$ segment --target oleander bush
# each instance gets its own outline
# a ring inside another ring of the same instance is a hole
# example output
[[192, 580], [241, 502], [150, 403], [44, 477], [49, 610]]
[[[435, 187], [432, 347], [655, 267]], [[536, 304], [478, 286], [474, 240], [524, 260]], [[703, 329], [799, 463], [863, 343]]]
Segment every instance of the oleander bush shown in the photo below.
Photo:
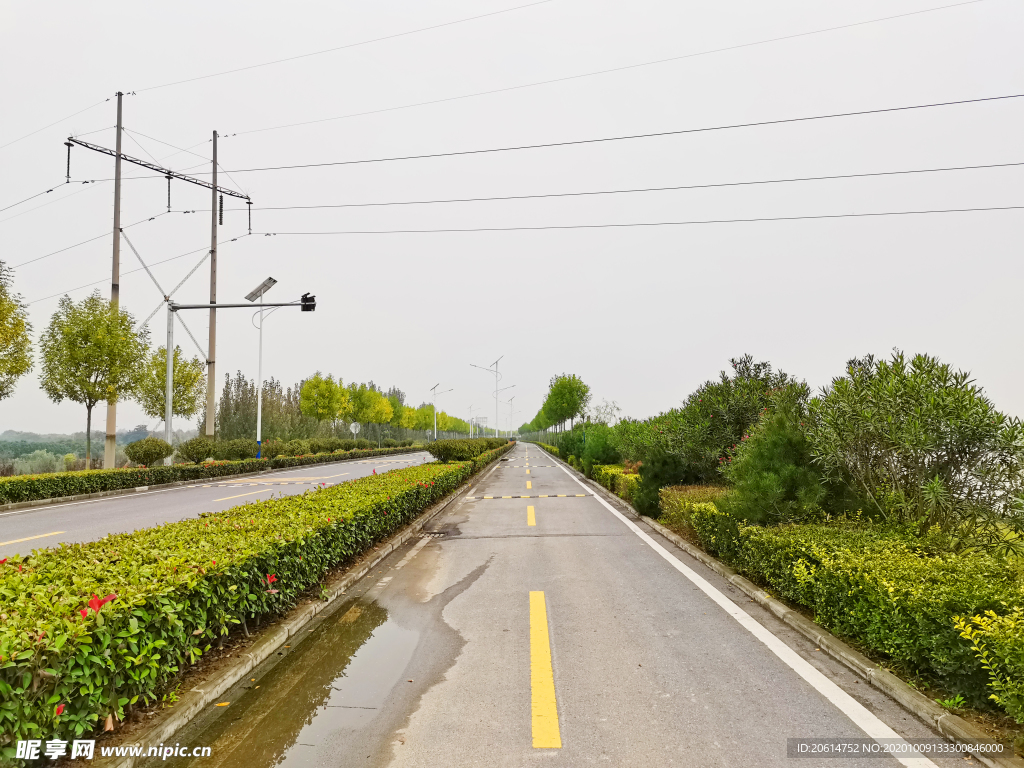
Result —
[[174, 450], [172, 446], [164, 440], [154, 437], [147, 437], [126, 446], [125, 453], [129, 460], [138, 465], [151, 466], [156, 464], [171, 455]]
[[347, 561], [399, 528], [430, 504], [453, 492], [472, 474], [512, 446], [508, 445], [480, 454], [471, 462], [421, 465], [362, 478], [300, 495], [242, 505], [233, 509], [84, 544], [66, 545], [0, 561], [0, 593], [4, 596], [0, 618], [0, 755], [12, 759], [17, 739], [75, 738], [98, 730], [109, 716], [121, 721], [136, 703], [156, 701], [183, 669], [193, 663], [236, 626], [285, 611], [336, 566]]
[[259, 445], [255, 439], [240, 438], [232, 440], [213, 442], [213, 459], [220, 461], [234, 461], [255, 459], [259, 451]]
[[253, 459], [242, 461], [207, 462], [200, 464], [177, 464], [170, 466], [142, 467], [121, 469], [62, 472], [50, 474], [7, 477], [0, 478], [0, 504], [20, 502], [155, 485], [179, 481], [198, 480], [313, 464], [327, 463], [352, 458], [362, 458], [408, 452], [408, 449], [371, 449], [298, 457], [280, 456], [273, 459]]

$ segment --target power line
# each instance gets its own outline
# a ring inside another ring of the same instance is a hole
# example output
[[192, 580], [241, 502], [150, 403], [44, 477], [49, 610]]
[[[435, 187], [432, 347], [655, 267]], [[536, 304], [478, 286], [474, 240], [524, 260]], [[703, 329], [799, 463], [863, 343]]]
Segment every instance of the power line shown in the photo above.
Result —
[[[80, 246], [111, 235], [111, 231], [106, 232], [75, 244], [27, 261], [18, 264], [11, 267], [14, 269], [39, 261]], [[162, 212], [154, 216], [138, 221], [123, 228], [124, 229], [136, 226], [139, 224], [155, 220], [166, 214], [166, 212]]]
[[1024, 94], [1007, 95], [855, 111], [791, 118], [740, 123], [648, 133], [513, 146], [379, 158], [239, 169], [233, 169], [234, 173], [287, 170], [425, 159], [573, 146], [621, 141], [653, 138], [745, 128], [760, 127], [848, 117], [890, 113], [996, 101], [1021, 98]]
[[[352, 208], [499, 201], [519, 200], [657, 192], [788, 183], [908, 175], [1024, 166], [1024, 162], [1005, 163], [965, 166], [943, 167], [818, 176], [713, 183], [657, 187], [633, 188], [606, 190], [464, 198], [335, 204], [299, 206], [253, 207], [254, 211], [299, 210]], [[228, 208], [228, 212], [246, 211], [246, 208]]]
[[[451, 26], [532, 7], [550, 2], [552, 0], [540, 0], [540, 1], [443, 23], [357, 42], [322, 50], [248, 66], [166, 83], [136, 90], [138, 92], [149, 91], [250, 70], [315, 56], [407, 36]], [[972, 0], [976, 2], [981, 0]]]
[[[101, 280], [79, 286], [74, 288], [63, 290], [49, 296], [34, 300], [26, 303], [30, 305], [72, 292], [97, 285], [105, 284], [109, 283], [109, 277]], [[209, 251], [209, 245], [200, 248], [159, 261], [153, 263], [149, 266], [154, 267], [163, 264], [205, 251]], [[122, 272], [122, 276], [138, 272], [143, 271], [144, 267], [134, 269]], [[234, 242], [250, 235], [243, 234], [226, 242]]]
[[[0, 224], [4, 223], [13, 219], [48, 206], [62, 202], [81, 193], [96, 188], [93, 186], [85, 186], [76, 191], [66, 194], [33, 207], [11, 215], [0, 220]], [[66, 187], [68, 184], [62, 184], [61, 187]], [[83, 182], [83, 184], [89, 184], [89, 182]], [[77, 185], [77, 182], [72, 183]]]
[[64, 185], [64, 181], [51, 188], [39, 193], [33, 195], [29, 197], [0, 209], [0, 212], [5, 211], [41, 196], [52, 192], [59, 187]]
[[985, 207], [958, 209], [947, 209], [809, 215], [782, 217], [768, 217], [652, 222], [643, 222], [567, 225], [426, 229], [382, 230], [358, 230], [311, 232], [255, 232], [254, 235], [275, 236], [332, 235], [416, 234], [527, 231], [593, 229], [674, 226], [690, 225], [744, 223], [874, 217], [1000, 211], [1024, 210], [1024, 205], [1018, 206]]
[[40, 132], [92, 109], [112, 99], [108, 98], [62, 118], [0, 146], [1, 150], [32, 136]]
[[985, 0], [968, 0], [964, 2], [815, 30], [671, 57], [562, 77], [431, 100], [337, 116], [225, 134], [222, 138], [259, 133], [403, 110], [548, 85], [657, 65], [693, 58], [779, 42], [917, 15], [978, 3]]

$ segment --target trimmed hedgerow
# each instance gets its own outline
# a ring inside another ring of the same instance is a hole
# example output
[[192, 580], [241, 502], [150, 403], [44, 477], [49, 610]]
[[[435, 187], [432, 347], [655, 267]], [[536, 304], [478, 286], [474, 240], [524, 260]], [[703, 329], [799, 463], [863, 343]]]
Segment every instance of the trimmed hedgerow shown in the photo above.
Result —
[[473, 439], [456, 439], [438, 440], [429, 444], [426, 448], [437, 460], [445, 462], [470, 460], [486, 451], [494, 449], [502, 445], [507, 444], [507, 440], [500, 438], [477, 438]]
[[370, 457], [395, 453], [408, 453], [408, 449], [387, 449], [356, 450], [296, 457], [283, 456], [272, 459], [253, 459], [237, 461], [210, 462], [198, 465], [194, 464], [69, 472], [0, 478], [0, 504], [19, 502], [162, 484], [178, 481], [206, 479], [310, 464], [327, 463], [346, 459]]
[[631, 502], [640, 483], [640, 476], [634, 472], [627, 472], [623, 465], [595, 465], [591, 466], [593, 479], [616, 495]]
[[183, 667], [192, 663], [235, 626], [288, 608], [332, 568], [356, 556], [412, 519], [427, 506], [452, 492], [473, 473], [509, 449], [508, 445], [462, 463], [423, 465], [370, 476], [296, 496], [247, 504], [222, 512], [78, 545], [65, 545], [0, 562], [0, 754], [13, 758], [13, 743], [20, 739], [74, 738], [95, 730], [109, 716], [121, 720], [133, 704], [155, 700]]
[[[1020, 576], [1000, 560], [981, 553], [953, 554], [929, 545], [929, 540], [888, 528], [816, 524], [767, 527], [745, 525], [710, 504], [694, 504], [690, 512], [691, 525], [704, 548], [788, 600], [813, 610], [817, 622], [842, 636], [849, 637], [978, 705], [993, 693], [983, 662], [961, 635], [967, 625], [957, 626], [956, 617], [972, 617], [980, 638], [993, 637], [991, 654], [1011, 644], [993, 639], [1010, 634], [1010, 630], [985, 632], [977, 620], [991, 611], [1000, 614], [1024, 607]], [[1008, 667], [1019, 673], [1016, 663], [1006, 662]], [[1010, 659], [1009, 651], [999, 654]]]

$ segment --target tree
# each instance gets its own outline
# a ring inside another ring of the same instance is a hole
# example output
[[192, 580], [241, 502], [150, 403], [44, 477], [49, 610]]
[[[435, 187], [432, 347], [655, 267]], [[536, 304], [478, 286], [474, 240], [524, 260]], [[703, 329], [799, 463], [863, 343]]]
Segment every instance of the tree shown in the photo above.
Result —
[[552, 424], [558, 424], [568, 420], [572, 421], [585, 412], [591, 397], [590, 388], [576, 375], [563, 375], [551, 378], [549, 386], [549, 391], [542, 410], [548, 421]]
[[[175, 346], [173, 357], [172, 404], [173, 416], [190, 419], [205, 405], [206, 393], [205, 364], [197, 357], [185, 361], [180, 346]], [[165, 416], [166, 372], [166, 346], [161, 346], [147, 358], [142, 380], [135, 396], [146, 415], [154, 419], [163, 420]]]
[[31, 326], [27, 318], [27, 307], [23, 304], [21, 296], [12, 291], [13, 271], [0, 260], [0, 400], [10, 396], [13, 392], [16, 381], [32, 368]]
[[135, 330], [133, 317], [124, 310], [114, 309], [97, 291], [78, 304], [74, 304], [68, 296], [63, 297], [40, 341], [42, 364], [41, 386], [51, 400], [58, 403], [66, 399], [85, 405], [87, 412], [86, 467], [91, 459], [91, 419], [93, 407], [100, 401], [116, 402], [134, 394], [140, 381], [148, 348], [148, 329]]
[[837, 378], [810, 406], [808, 434], [813, 459], [829, 479], [849, 483], [870, 505], [865, 509], [889, 520], [916, 526], [920, 534], [936, 528], [949, 536], [954, 549], [1001, 549], [1017, 545], [1024, 530], [1021, 499], [1024, 494], [1024, 424], [999, 412], [965, 371], [956, 371], [936, 358], [919, 354], [909, 361], [897, 350], [889, 361], [876, 361], [873, 356], [849, 361], [846, 376]]
[[330, 374], [325, 377], [318, 371], [303, 383], [300, 389], [300, 406], [302, 414], [314, 418], [319, 422], [336, 419], [342, 407], [342, 394], [347, 402], [347, 394], [334, 380]]

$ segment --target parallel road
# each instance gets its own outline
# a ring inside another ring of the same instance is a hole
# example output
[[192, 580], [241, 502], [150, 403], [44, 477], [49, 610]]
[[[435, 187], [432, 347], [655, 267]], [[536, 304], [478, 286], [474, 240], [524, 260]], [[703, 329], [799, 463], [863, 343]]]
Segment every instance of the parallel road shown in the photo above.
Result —
[[251, 476], [222, 478], [199, 485], [182, 486], [74, 502], [63, 502], [0, 514], [0, 559], [16, 553], [26, 553], [36, 548], [51, 547], [61, 542], [82, 542], [94, 540], [111, 533], [121, 533], [197, 516], [201, 512], [221, 511], [246, 502], [302, 493], [322, 484], [331, 485], [378, 472], [420, 464], [433, 459], [427, 452], [411, 453], [316, 465]]
[[257, 670], [174, 741], [212, 747], [212, 756], [194, 761], [195, 768], [269, 768], [273, 766], [521, 766], [525, 765], [696, 766], [911, 766], [964, 766], [963, 757], [796, 759], [787, 757], [787, 738], [882, 738], [943, 740], [938, 735], [699, 563], [599, 496], [537, 448], [521, 444], [446, 513], [429, 524], [430, 532], [396, 552], [350, 591], [347, 603], [281, 651], [285, 656], [269, 671]]

